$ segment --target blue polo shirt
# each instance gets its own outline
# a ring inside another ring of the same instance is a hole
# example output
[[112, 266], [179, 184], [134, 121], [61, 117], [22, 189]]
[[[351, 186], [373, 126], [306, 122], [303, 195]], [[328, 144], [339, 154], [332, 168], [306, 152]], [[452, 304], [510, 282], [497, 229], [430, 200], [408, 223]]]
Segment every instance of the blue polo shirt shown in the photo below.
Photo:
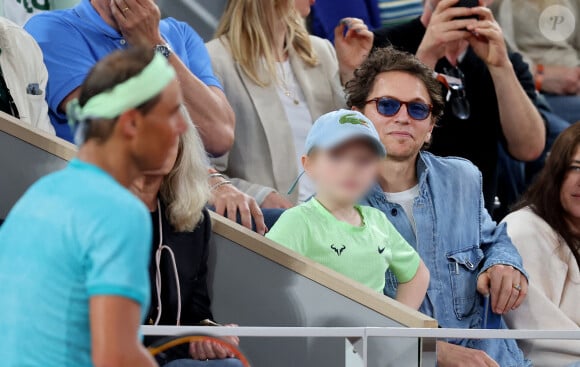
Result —
[[317, 36], [327, 39], [334, 43], [334, 30], [339, 24], [340, 20], [346, 17], [352, 17], [362, 19], [365, 24], [372, 30], [381, 27], [380, 14], [378, 4], [378, 0], [317, 0], [312, 7], [311, 22], [312, 33]]
[[[88, 0], [83, 0], [76, 8], [41, 13], [31, 18], [25, 26], [26, 30], [35, 38], [42, 50], [49, 76], [46, 96], [49, 107], [49, 114], [58, 136], [73, 143], [73, 135], [68, 126], [66, 116], [58, 110], [59, 105], [71, 92], [80, 87], [91, 68], [100, 60], [114, 51], [128, 47], [127, 43], [121, 34], [104, 21]], [[192, 73], [207, 85], [222, 88], [212, 69], [211, 61], [203, 40], [189, 25], [171, 18], [160, 21], [160, 33], [181, 60]]]
[[76, 159], [63, 170], [42, 178], [29, 189], [12, 209], [0, 230], [0, 363], [1, 367], [61, 367], [65, 366], [92, 367], [89, 304], [91, 296], [116, 296], [126, 298], [140, 305], [143, 318], [148, 310], [150, 289], [148, 268], [152, 236], [150, 213], [138, 199], [106, 172], [95, 166]]

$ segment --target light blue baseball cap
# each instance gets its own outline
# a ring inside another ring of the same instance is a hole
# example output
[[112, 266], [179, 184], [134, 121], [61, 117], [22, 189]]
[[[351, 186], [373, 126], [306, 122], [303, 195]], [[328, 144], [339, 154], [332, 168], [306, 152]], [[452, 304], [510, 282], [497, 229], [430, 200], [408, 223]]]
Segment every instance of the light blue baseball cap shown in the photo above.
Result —
[[[350, 141], [357, 139], [367, 139], [380, 157], [385, 157], [387, 153], [372, 122], [360, 112], [351, 110], [342, 109], [325, 114], [317, 119], [313, 125], [307, 137], [305, 144], [305, 150], [304, 154], [308, 155], [313, 149], [330, 150]], [[300, 179], [304, 174], [304, 170], [292, 184], [287, 194], [291, 194], [297, 186]]]
[[367, 139], [372, 145], [378, 155], [384, 158], [387, 153], [372, 122], [360, 112], [351, 110], [341, 109], [323, 115], [315, 121], [307, 137], [305, 145], [305, 154], [309, 154], [314, 149], [330, 150], [350, 141], [357, 139]]

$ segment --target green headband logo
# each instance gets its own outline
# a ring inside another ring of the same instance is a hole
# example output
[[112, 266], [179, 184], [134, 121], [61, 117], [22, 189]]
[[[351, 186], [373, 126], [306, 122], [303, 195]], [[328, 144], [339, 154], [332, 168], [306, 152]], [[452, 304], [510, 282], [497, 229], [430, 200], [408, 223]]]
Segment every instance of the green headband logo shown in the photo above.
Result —
[[368, 123], [364, 120], [360, 118], [356, 114], [352, 113], [354, 114], [348, 114], [344, 115], [339, 119], [339, 123], [342, 124], [362, 125], [366, 127], [368, 127]]

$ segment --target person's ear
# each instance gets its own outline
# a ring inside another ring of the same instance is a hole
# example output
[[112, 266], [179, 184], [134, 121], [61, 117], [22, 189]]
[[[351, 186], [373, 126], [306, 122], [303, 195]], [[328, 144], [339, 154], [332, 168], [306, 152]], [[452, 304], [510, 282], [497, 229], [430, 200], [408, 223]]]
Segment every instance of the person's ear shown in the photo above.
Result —
[[133, 139], [138, 135], [139, 126], [142, 122], [142, 116], [137, 110], [133, 109], [125, 112], [120, 115], [117, 121], [117, 127], [125, 138], [129, 139]]
[[433, 130], [435, 126], [435, 123], [431, 123], [430, 128], [430, 129], [427, 134], [426, 134], [424, 143], [429, 144], [431, 143], [432, 135]]
[[310, 164], [308, 156], [304, 155], [301, 157], [301, 161], [303, 169], [306, 171], [309, 169]]
[[314, 160], [315, 158], [311, 155], [303, 155], [301, 158], [303, 169], [306, 174], [310, 177], [312, 178], [314, 174]]

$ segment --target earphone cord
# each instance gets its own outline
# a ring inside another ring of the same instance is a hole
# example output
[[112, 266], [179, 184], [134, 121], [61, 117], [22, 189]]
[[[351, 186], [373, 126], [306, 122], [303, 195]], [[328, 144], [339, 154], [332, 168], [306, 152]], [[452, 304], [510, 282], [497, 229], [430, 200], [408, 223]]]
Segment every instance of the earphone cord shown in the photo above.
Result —
[[177, 307], [177, 316], [176, 325], [180, 327], [181, 311], [181, 293], [180, 282], [174, 253], [171, 248], [163, 244], [163, 240], [162, 217], [159, 199], [157, 203], [158, 214], [159, 236], [159, 243], [155, 254], [156, 274], [155, 281], [158, 310], [158, 314], [156, 319], [154, 325], [158, 325], [160, 321], [162, 313], [161, 293], [162, 287], [160, 264], [163, 250], [165, 250], [169, 253], [176, 281], [178, 302]]

